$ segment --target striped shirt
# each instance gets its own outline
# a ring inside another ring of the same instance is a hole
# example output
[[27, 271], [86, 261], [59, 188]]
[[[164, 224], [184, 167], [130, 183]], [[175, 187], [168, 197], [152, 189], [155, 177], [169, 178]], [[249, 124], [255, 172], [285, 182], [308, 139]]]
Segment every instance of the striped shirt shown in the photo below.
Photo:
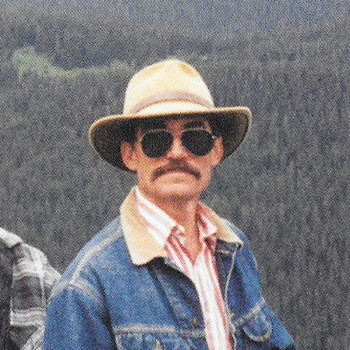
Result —
[[195, 261], [192, 261], [185, 247], [185, 235], [184, 228], [169, 216], [162, 210], [144, 197], [136, 187], [136, 201], [138, 210], [145, 223], [147, 231], [154, 237], [159, 244], [163, 246], [168, 258], [177, 265], [180, 270], [191, 279], [195, 286], [198, 293], [205, 324], [205, 331], [207, 343], [210, 350], [231, 350], [232, 346], [229, 331], [228, 322], [223, 299], [220, 288], [218, 274], [214, 254], [216, 243], [216, 233], [217, 229], [204, 207], [198, 203], [197, 214], [197, 222], [201, 249]]

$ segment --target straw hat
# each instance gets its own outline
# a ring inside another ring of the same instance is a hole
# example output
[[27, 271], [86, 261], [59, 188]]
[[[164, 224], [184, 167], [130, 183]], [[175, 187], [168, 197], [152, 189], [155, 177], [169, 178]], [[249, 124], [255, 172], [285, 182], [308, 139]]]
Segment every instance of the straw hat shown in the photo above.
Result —
[[126, 121], [131, 120], [159, 117], [183, 116], [215, 118], [217, 122], [223, 138], [224, 152], [224, 158], [230, 155], [239, 145], [246, 135], [250, 126], [251, 112], [247, 107], [233, 107], [215, 108], [211, 94], [199, 73], [190, 65], [179, 60], [172, 59], [156, 63], [143, 69], [134, 75], [130, 81], [126, 90], [123, 114], [109, 116], [99, 119], [92, 124], [89, 131], [89, 140], [94, 148], [102, 158], [114, 166], [127, 170], [121, 158], [120, 149], [120, 144], [122, 140], [122, 126]]

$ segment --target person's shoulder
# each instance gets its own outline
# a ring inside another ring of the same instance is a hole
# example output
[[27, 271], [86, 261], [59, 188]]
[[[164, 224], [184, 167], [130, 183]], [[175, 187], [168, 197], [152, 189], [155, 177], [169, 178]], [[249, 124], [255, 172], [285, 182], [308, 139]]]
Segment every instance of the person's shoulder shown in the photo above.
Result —
[[239, 261], [242, 257], [245, 264], [249, 261], [254, 270], [258, 270], [258, 264], [250, 245], [249, 240], [245, 233], [233, 223], [226, 219], [224, 219], [229, 228], [242, 240], [242, 246], [240, 250], [237, 255], [238, 261]]
[[111, 221], [100, 231], [84, 245], [75, 258], [72, 263], [82, 265], [93, 265], [102, 262], [100, 261], [113, 250], [119, 247], [121, 243], [123, 237], [121, 224], [119, 216]]
[[235, 234], [242, 240], [244, 244], [246, 244], [248, 243], [248, 239], [244, 232], [242, 230], [229, 220], [225, 218], [222, 218], [223, 221], [234, 233]]
[[5, 229], [0, 227], [0, 242], [6, 247], [10, 249], [19, 244], [23, 242], [22, 238], [15, 234], [6, 230]]
[[0, 243], [8, 249], [13, 252], [16, 262], [23, 261], [32, 261], [34, 262], [39, 261], [43, 264], [47, 264], [48, 262], [46, 255], [39, 249], [25, 242], [21, 237], [16, 234], [6, 230], [0, 227]]
[[111, 268], [111, 265], [116, 263], [116, 257], [121, 257], [125, 244], [123, 237], [119, 216], [110, 222], [90, 240], [85, 244], [72, 261], [64, 272], [59, 282], [56, 286], [53, 294], [56, 294], [66, 289], [82, 288], [94, 283], [94, 279], [98, 277], [100, 273], [109, 268]]
[[[31, 302], [35, 303], [35, 307], [39, 308], [40, 304], [43, 309], [49, 294], [55, 284], [58, 280], [60, 276], [59, 272], [50, 264], [45, 254], [39, 249], [26, 243], [19, 236], [0, 227], [0, 241], [4, 249], [1, 261], [2, 265], [1, 268], [4, 269], [3, 263], [5, 262], [4, 256], [8, 256], [7, 260], [10, 264], [8, 267], [8, 272], [11, 276], [13, 288], [12, 294], [12, 300], [19, 300], [22, 304], [22, 298], [26, 302]], [[42, 297], [38, 299], [39, 293]]]
[[257, 267], [257, 263], [253, 252], [251, 248], [249, 240], [247, 236], [243, 231], [230, 221], [226, 219], [223, 219], [225, 224], [229, 227], [229, 229], [233, 231], [236, 236], [241, 240], [241, 246], [237, 255], [238, 258], [243, 257], [241, 256], [249, 257], [249, 258], [254, 266]]

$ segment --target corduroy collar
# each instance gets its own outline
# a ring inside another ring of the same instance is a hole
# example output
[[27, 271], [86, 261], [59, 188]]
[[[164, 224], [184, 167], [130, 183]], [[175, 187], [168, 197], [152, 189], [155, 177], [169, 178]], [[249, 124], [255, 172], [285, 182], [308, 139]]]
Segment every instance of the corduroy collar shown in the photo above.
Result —
[[[166, 257], [167, 255], [163, 248], [146, 229], [137, 209], [135, 195], [135, 188], [133, 188], [122, 204], [120, 209], [121, 217], [121, 222], [126, 242], [132, 262], [136, 265], [142, 265], [147, 263], [157, 257]], [[242, 240], [225, 224], [223, 219], [210, 209], [208, 207], [204, 206], [210, 213], [218, 230], [217, 237], [218, 239], [228, 243], [237, 244], [243, 246]]]

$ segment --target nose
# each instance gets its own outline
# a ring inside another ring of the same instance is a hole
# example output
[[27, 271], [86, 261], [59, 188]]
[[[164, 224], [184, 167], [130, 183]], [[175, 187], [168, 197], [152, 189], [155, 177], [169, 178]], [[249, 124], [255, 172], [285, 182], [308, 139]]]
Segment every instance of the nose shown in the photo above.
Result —
[[173, 135], [173, 142], [171, 146], [171, 147], [167, 153], [167, 157], [170, 158], [176, 159], [180, 159], [184, 158], [187, 154], [187, 152], [186, 148], [182, 145], [182, 141], [181, 140], [180, 135]]

